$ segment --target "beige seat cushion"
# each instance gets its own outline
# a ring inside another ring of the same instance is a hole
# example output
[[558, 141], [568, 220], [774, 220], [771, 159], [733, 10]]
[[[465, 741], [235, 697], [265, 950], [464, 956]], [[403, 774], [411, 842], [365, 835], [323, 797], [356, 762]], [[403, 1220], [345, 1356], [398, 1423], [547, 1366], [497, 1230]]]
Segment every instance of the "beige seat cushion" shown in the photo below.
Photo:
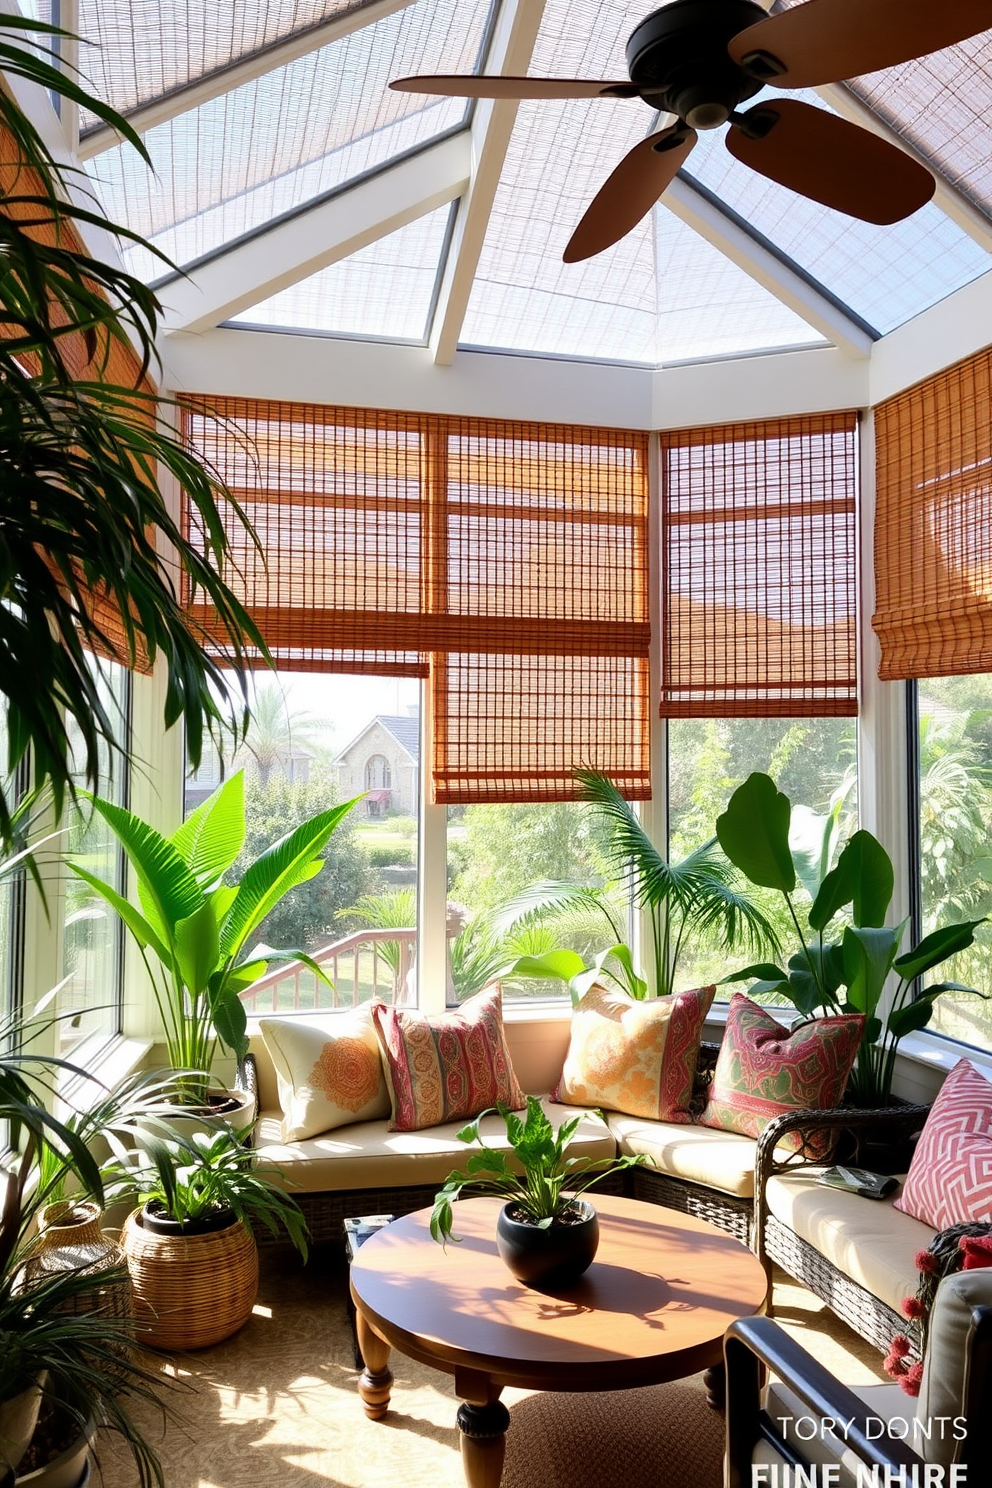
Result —
[[919, 1278], [915, 1265], [915, 1254], [928, 1246], [936, 1233], [931, 1227], [893, 1208], [895, 1195], [883, 1201], [871, 1200], [814, 1182], [812, 1176], [784, 1175], [770, 1178], [766, 1192], [769, 1210], [774, 1216], [817, 1249], [836, 1268], [899, 1313], [902, 1299], [915, 1293]]
[[[299, 1141], [285, 1142], [281, 1138], [282, 1112], [263, 1110], [255, 1133], [256, 1160], [276, 1164], [283, 1170], [286, 1188], [292, 1191], [319, 1192], [442, 1184], [454, 1168], [462, 1168], [473, 1147], [457, 1140], [457, 1132], [465, 1126], [464, 1120], [409, 1132], [391, 1132], [385, 1120], [358, 1123]], [[615, 1155], [616, 1143], [606, 1124], [597, 1114], [545, 1101], [544, 1108], [553, 1126], [580, 1115], [580, 1124], [569, 1150], [571, 1155], [598, 1159]], [[507, 1148], [505, 1129], [500, 1118], [491, 1115], [482, 1123], [482, 1133], [489, 1146]]]
[[646, 1153], [659, 1171], [745, 1199], [753, 1197], [756, 1144], [753, 1138], [702, 1127], [666, 1123], [610, 1111], [606, 1113], [608, 1125], [622, 1154]]

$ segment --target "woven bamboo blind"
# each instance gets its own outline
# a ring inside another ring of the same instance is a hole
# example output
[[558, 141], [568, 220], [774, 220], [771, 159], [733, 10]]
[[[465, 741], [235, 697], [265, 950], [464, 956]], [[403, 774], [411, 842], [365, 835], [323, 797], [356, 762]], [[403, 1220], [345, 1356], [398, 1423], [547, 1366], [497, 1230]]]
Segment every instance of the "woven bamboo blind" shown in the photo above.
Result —
[[[0, 196], [6, 216], [24, 225], [30, 236], [50, 248], [63, 248], [79, 253], [87, 250], [70, 218], [54, 221], [43, 203], [32, 199], [47, 196], [36, 172], [21, 162], [18, 145], [8, 130], [0, 126]], [[81, 332], [72, 332], [58, 339], [61, 359], [68, 376], [78, 382], [95, 382], [154, 394], [155, 389], [130, 344], [109, 335], [101, 329], [86, 336]], [[80, 601], [100, 636], [90, 632], [85, 643], [100, 654], [138, 671], [150, 671], [147, 653], [139, 637], [135, 637], [135, 652], [131, 652], [120, 611], [103, 588], [88, 586], [79, 570]], [[0, 336], [10, 339], [21, 332], [15, 316], [0, 306]], [[38, 363], [29, 352], [18, 360], [28, 377], [36, 374]], [[54, 327], [66, 324], [64, 313], [54, 305], [51, 319]]]
[[992, 671], [992, 351], [985, 350], [875, 408], [877, 500], [875, 530], [876, 605], [873, 624], [881, 645], [880, 677], [889, 680]]
[[[261, 543], [259, 553], [231, 523], [240, 591], [280, 668], [429, 676], [434, 716], [434, 799], [445, 802], [575, 799], [573, 769], [583, 763], [605, 770], [634, 798], [648, 794], [648, 645], [646, 436], [597, 430], [433, 417], [249, 400], [186, 399], [185, 433], [196, 450], [213, 463], [243, 507]], [[194, 608], [194, 619], [209, 626], [209, 613]]]
[[662, 572], [664, 625], [661, 714], [668, 717], [853, 715], [857, 711], [856, 642], [856, 415], [837, 414], [681, 431], [662, 436], [663, 503]]

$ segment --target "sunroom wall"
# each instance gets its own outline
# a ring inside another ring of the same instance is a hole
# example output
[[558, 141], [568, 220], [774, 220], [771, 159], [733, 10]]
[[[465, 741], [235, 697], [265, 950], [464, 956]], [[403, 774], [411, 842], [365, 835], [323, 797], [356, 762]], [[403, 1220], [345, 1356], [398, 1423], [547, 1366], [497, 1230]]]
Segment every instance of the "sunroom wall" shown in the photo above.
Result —
[[[164, 380], [175, 392], [192, 391], [512, 418], [542, 419], [656, 430], [846, 408], [862, 409], [861, 626], [862, 682], [858, 730], [862, 822], [887, 844], [897, 865], [896, 911], [909, 904], [905, 690], [902, 684], [877, 681], [877, 644], [869, 623], [873, 605], [871, 542], [874, 491], [871, 404], [979, 348], [992, 305], [992, 284], [980, 280], [876, 344], [869, 359], [853, 357], [830, 348], [648, 371], [642, 368], [473, 352], [459, 352], [453, 368], [435, 366], [427, 349], [223, 328], [197, 335], [170, 335], [163, 344]], [[178, 794], [169, 783], [182, 778], [182, 740], [174, 735], [156, 741], [156, 772], [162, 771], [161, 821], [169, 827], [178, 812]], [[443, 808], [425, 807], [421, 883], [442, 883]], [[933, 1081], [924, 1063], [909, 1070], [907, 1088], [919, 1092]], [[138, 999], [129, 1003], [135, 1033], [146, 1032], [150, 1022]], [[440, 999], [432, 996], [428, 954], [421, 1004]], [[443, 943], [443, 914], [439, 917], [426, 940]], [[667, 763], [660, 747], [655, 754], [662, 774]], [[432, 897], [423, 893], [429, 922]]]

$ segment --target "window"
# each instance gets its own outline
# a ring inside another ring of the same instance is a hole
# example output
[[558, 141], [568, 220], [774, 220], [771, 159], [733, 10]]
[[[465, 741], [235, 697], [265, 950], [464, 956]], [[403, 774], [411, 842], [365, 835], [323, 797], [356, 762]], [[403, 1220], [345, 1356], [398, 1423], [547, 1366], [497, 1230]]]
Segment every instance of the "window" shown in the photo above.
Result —
[[[537, 955], [562, 946], [576, 951], [588, 960], [618, 939], [630, 941], [627, 898], [606, 867], [605, 846], [608, 832], [599, 812], [580, 802], [550, 802], [539, 804], [479, 804], [448, 808], [447, 845], [449, 896], [447, 910], [448, 1002], [461, 1001], [497, 978], [507, 965], [523, 955]], [[593, 888], [603, 905], [524, 916], [522, 904], [512, 913], [513, 902], [528, 889], [548, 881]], [[567, 996], [562, 980], [503, 977], [504, 1001]], [[619, 934], [610, 931], [607, 910], [619, 928]]]
[[[669, 721], [669, 855], [678, 861], [714, 835], [715, 823], [734, 790], [755, 770], [770, 774], [795, 807], [805, 807], [821, 816], [839, 806], [841, 839], [857, 827], [857, 777], [855, 720], [831, 717], [784, 719], [767, 718], [698, 720], [678, 719]], [[716, 944], [697, 939], [684, 960], [680, 986], [708, 985], [752, 960], [746, 951], [731, 957]], [[779, 894], [749, 888], [773, 922], [781, 927], [782, 944], [791, 948], [796, 938]], [[742, 986], [720, 989], [724, 998]]]
[[[989, 845], [992, 826], [992, 674], [923, 679], [916, 684], [919, 766], [918, 773], [919, 885], [923, 934], [955, 921], [976, 919], [992, 912], [992, 852]], [[966, 1043], [992, 1049], [992, 1004], [964, 993], [947, 993], [937, 999], [929, 1028]], [[992, 994], [992, 924], [978, 926], [975, 945], [930, 973], [927, 981], [953, 981]]]
[[[114, 1035], [121, 1028], [123, 953], [121, 920], [87, 885], [70, 873], [66, 875], [61, 971], [59, 1040], [63, 1053], [93, 1034]], [[89, 868], [96, 876], [112, 881], [124, 893], [124, 859], [122, 850], [103, 819], [82, 803], [68, 816], [67, 857]], [[92, 665], [99, 668], [101, 690], [109, 716], [119, 725], [117, 732], [122, 741], [129, 739], [130, 680], [128, 671], [114, 663], [94, 659]], [[103, 751], [96, 793], [107, 800], [126, 805], [128, 788], [127, 755]], [[78, 785], [85, 784], [80, 773]]]
[[322, 981], [302, 961], [273, 962], [267, 975], [243, 996], [250, 1012], [267, 1013], [347, 1006], [376, 997], [409, 1003], [415, 1001], [421, 684], [414, 678], [290, 672], [255, 674], [251, 695], [252, 718], [244, 744], [225, 762], [214, 757], [186, 776], [186, 813], [202, 803], [233, 769], [245, 770], [247, 834], [244, 851], [231, 876], [238, 880], [246, 864], [301, 822], [341, 802], [361, 797], [330, 839], [319, 874], [289, 892], [261, 924], [253, 944], [301, 950], [320, 965], [333, 987]]

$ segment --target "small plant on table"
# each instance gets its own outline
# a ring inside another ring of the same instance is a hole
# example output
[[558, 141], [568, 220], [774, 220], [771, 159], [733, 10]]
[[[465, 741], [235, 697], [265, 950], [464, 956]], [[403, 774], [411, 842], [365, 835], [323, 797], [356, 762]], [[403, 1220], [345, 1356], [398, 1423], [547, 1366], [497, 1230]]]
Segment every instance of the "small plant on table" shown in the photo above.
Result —
[[[431, 1236], [442, 1244], [453, 1237], [453, 1203], [465, 1193], [500, 1197], [505, 1201], [497, 1223], [497, 1248], [514, 1276], [529, 1284], [547, 1286], [574, 1280], [591, 1264], [598, 1242], [598, 1223], [594, 1207], [580, 1195], [606, 1177], [647, 1161], [643, 1155], [604, 1158], [570, 1157], [566, 1152], [583, 1118], [577, 1115], [554, 1129], [537, 1097], [528, 1095], [525, 1118], [502, 1106], [485, 1111], [458, 1133], [459, 1140], [480, 1145], [467, 1159], [466, 1172], [454, 1171], [436, 1197], [430, 1223]], [[480, 1122], [496, 1108], [505, 1124], [510, 1153], [487, 1146], [480, 1135]]]

